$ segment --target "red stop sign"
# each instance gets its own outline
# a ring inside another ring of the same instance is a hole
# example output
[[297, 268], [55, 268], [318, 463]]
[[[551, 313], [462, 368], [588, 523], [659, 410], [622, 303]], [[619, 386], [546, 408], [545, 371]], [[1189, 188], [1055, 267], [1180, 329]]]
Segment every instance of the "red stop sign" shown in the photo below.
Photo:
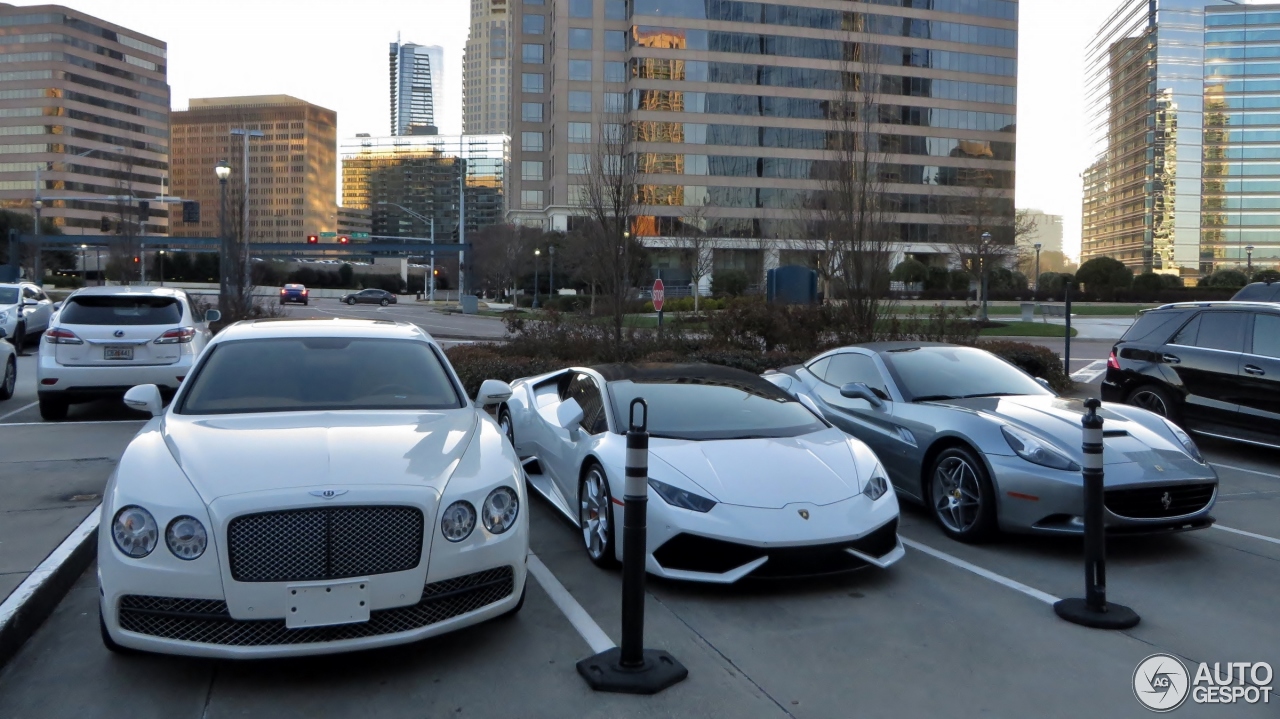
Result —
[[665, 297], [665, 293], [663, 281], [660, 279], [656, 279], [652, 289], [652, 300], [655, 311], [662, 311]]

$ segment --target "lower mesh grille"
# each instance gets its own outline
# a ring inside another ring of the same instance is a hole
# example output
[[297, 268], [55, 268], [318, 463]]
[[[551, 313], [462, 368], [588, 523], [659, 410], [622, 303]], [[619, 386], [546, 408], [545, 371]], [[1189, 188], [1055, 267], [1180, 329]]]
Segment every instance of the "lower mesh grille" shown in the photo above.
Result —
[[794, 577], [819, 575], [853, 570], [866, 566], [866, 562], [848, 553], [844, 549], [852, 549], [873, 557], [882, 557], [897, 548], [897, 518], [861, 538], [841, 543], [774, 548], [763, 548], [683, 533], [676, 536], [666, 542], [654, 552], [654, 557], [664, 568], [697, 572], [724, 573], [767, 555], [768, 561], [748, 575], [755, 578]]
[[1128, 518], [1151, 519], [1177, 517], [1192, 514], [1205, 508], [1213, 500], [1217, 484], [1205, 483], [1109, 490], [1105, 492], [1104, 505], [1115, 515]]
[[424, 585], [422, 600], [412, 606], [372, 611], [368, 622], [321, 627], [288, 629], [283, 620], [236, 620], [230, 617], [226, 604], [220, 600], [203, 600], [127, 595], [120, 599], [119, 623], [122, 630], [156, 637], [196, 643], [232, 646], [273, 646], [349, 640], [397, 633], [422, 628], [484, 607], [509, 597], [514, 592], [514, 571], [509, 566]]

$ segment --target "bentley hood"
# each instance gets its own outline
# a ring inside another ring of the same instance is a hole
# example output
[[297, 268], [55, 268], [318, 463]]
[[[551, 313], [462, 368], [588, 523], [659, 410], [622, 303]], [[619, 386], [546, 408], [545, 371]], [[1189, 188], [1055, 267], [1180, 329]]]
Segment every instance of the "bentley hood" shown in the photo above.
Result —
[[651, 465], [655, 458], [671, 466], [707, 492], [716, 500], [726, 504], [763, 508], [781, 508], [790, 503], [809, 503], [821, 506], [848, 499], [861, 491], [861, 483], [846, 436], [838, 430], [829, 429], [804, 436], [787, 438], [692, 441], [654, 438], [650, 444]]
[[162, 430], [167, 448], [206, 503], [225, 496], [257, 491], [333, 485], [344, 489], [364, 485], [418, 485], [442, 491], [477, 429], [475, 410], [467, 409], [397, 413], [323, 412], [228, 415], [187, 419], [180, 415], [166, 415]]

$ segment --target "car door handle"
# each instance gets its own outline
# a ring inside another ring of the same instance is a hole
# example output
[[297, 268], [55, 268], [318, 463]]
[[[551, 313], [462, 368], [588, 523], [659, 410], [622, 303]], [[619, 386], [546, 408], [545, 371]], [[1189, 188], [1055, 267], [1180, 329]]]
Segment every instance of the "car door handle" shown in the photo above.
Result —
[[1244, 365], [1244, 371], [1248, 374], [1256, 376], [1261, 376], [1265, 375], [1265, 371], [1257, 366], [1251, 365]]
[[1180, 358], [1174, 355], [1168, 353], [1164, 353], [1161, 358], [1165, 363], [1174, 364], [1180, 364]]

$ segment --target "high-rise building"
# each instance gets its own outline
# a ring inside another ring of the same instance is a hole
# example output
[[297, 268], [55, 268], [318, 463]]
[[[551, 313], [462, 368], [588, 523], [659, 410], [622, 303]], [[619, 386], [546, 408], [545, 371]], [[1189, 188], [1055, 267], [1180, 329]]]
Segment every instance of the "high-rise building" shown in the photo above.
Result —
[[[173, 194], [201, 203], [201, 222], [197, 225], [181, 223], [181, 215], [175, 210], [173, 236], [218, 236], [221, 190], [214, 168], [219, 161], [226, 160], [233, 170], [229, 182], [232, 196], [240, 196], [246, 178], [250, 241], [305, 242], [306, 235], [336, 230], [336, 112], [286, 95], [190, 99], [189, 109], [172, 113], [173, 153]], [[262, 132], [262, 138], [230, 134], [233, 129]], [[227, 223], [239, 223], [238, 209], [231, 208]], [[248, 175], [244, 170], [244, 143], [249, 142]]]
[[1042, 252], [1062, 252], [1064, 235], [1063, 228], [1063, 217], [1059, 215], [1052, 215], [1036, 209], [1025, 210], [1025, 218], [1032, 229], [1020, 240], [1029, 245], [1040, 244]]
[[871, 96], [878, 120], [872, 127], [881, 187], [889, 195], [901, 253], [941, 253], [959, 204], [982, 201], [987, 215], [1013, 225], [1018, 3], [1005, 0], [859, 1], [834, 4], [821, 0], [682, 2], [675, 0], [520, 0], [512, 25], [512, 176], [509, 181], [510, 217], [519, 222], [566, 230], [583, 205], [583, 188], [600, 141], [629, 126], [628, 136], [639, 173], [641, 203], [632, 231], [652, 246], [676, 245], [686, 221], [696, 214], [700, 230], [715, 240], [717, 268], [758, 270], [782, 262], [807, 262], [815, 246], [804, 226], [831, 166], [841, 103], [853, 87]]
[[494, 134], [506, 134], [509, 126], [510, 68], [509, 46], [510, 22], [507, 0], [472, 0], [470, 29], [463, 60], [463, 135]]
[[[170, 88], [167, 82], [166, 43], [70, 8], [55, 5], [19, 6], [0, 4], [0, 156], [0, 207], [30, 212], [34, 199], [41, 197], [43, 216], [71, 234], [99, 235], [103, 216], [112, 219], [113, 233], [122, 216], [136, 224], [139, 201], [110, 201], [106, 196], [152, 198], [162, 194], [169, 169]], [[168, 211], [157, 203], [149, 203], [144, 230], [148, 236], [168, 233]]]
[[390, 45], [390, 87], [391, 135], [435, 134], [436, 128], [436, 110], [443, 86], [444, 71], [443, 48], [439, 46], [424, 46], [411, 43], [401, 44], [398, 40]]

